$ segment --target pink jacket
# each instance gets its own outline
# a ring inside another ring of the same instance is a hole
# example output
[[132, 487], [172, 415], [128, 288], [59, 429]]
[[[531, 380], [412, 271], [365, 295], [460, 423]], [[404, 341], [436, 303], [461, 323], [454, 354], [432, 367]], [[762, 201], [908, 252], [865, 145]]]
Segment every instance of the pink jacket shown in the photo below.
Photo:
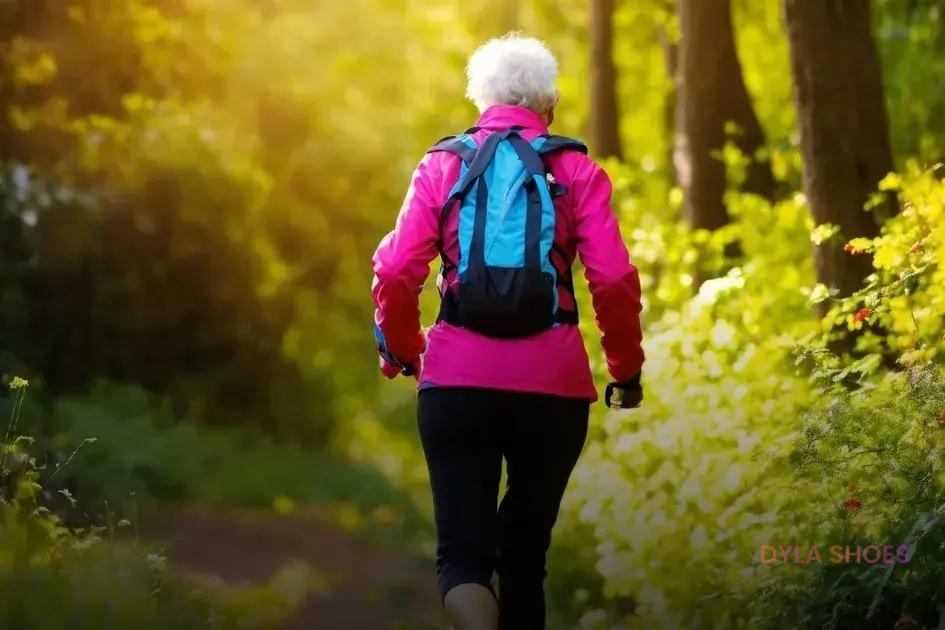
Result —
[[[494, 339], [439, 321], [424, 336], [420, 327], [418, 297], [433, 260], [439, 255], [439, 212], [459, 175], [461, 159], [452, 153], [436, 152], [427, 154], [416, 169], [392, 232], [384, 237], [373, 257], [374, 274], [373, 297], [376, 305], [375, 322], [382, 332], [390, 352], [404, 363], [417, 365], [419, 386], [459, 386], [541, 393], [596, 400], [597, 396], [584, 343], [576, 325], [558, 325], [524, 339]], [[555, 244], [566, 254], [569, 268], [577, 253], [584, 265], [610, 374], [615, 381], [627, 380], [640, 371], [644, 358], [641, 346], [640, 284], [610, 206], [612, 188], [607, 174], [587, 156], [573, 150], [554, 153], [546, 161], [555, 180], [567, 185], [567, 194], [556, 200], [557, 214]], [[490, 133], [520, 124], [525, 140], [549, 132], [539, 116], [527, 108], [496, 104], [481, 114], [474, 137], [478, 144]], [[391, 378], [399, 371], [382, 360], [382, 371]]]

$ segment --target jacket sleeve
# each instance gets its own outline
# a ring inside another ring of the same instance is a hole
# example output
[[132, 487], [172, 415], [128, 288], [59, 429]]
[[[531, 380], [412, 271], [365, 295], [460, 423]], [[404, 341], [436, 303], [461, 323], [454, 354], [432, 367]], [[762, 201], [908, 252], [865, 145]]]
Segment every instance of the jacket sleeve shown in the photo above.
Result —
[[[420, 324], [419, 295], [438, 251], [440, 204], [437, 192], [440, 173], [432, 162], [433, 154], [427, 154], [414, 172], [405, 198], [399, 212], [394, 229], [383, 238], [373, 257], [374, 277], [372, 291], [375, 307], [375, 333], [391, 355], [402, 365], [417, 367], [425, 344]], [[382, 360], [381, 369], [387, 377], [394, 376], [398, 373]]]
[[590, 160], [584, 160], [575, 176], [574, 183], [577, 250], [585, 269], [585, 274], [591, 293], [597, 324], [601, 332], [601, 341], [610, 374], [615, 381], [625, 381], [640, 372], [644, 361], [640, 315], [641, 309], [641, 289], [638, 271], [631, 261], [611, 207], [612, 186], [606, 172]]

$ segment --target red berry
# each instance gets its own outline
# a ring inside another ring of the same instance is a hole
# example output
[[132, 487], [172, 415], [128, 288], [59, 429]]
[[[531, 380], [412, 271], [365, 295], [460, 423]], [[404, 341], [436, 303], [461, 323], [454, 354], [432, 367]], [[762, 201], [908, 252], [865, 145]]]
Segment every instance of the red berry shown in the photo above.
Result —
[[854, 511], [861, 509], [863, 505], [862, 501], [856, 498], [847, 499], [843, 504], [844, 507], [849, 510]]
[[856, 312], [854, 316], [854, 321], [861, 322], [869, 318], [872, 312], [868, 309], [864, 308]]

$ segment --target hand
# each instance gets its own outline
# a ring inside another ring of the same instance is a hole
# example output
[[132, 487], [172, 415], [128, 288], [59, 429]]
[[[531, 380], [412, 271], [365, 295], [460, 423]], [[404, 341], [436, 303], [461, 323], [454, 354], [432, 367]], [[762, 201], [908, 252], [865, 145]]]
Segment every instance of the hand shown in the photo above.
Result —
[[393, 364], [387, 361], [383, 357], [379, 357], [379, 364], [380, 370], [385, 377], [389, 379], [393, 379], [401, 373], [401, 369]]
[[615, 409], [629, 409], [639, 407], [643, 399], [642, 387], [640, 381], [641, 376], [639, 373], [627, 381], [615, 382], [608, 383], [605, 393], [605, 404], [609, 407]]
[[417, 360], [411, 363], [404, 365], [401, 369], [399, 373], [403, 375], [408, 377], [412, 377], [416, 380], [418, 380], [422, 365], [420, 357]]
[[419, 359], [414, 363], [404, 367], [400, 367], [388, 361], [384, 357], [379, 357], [379, 364], [380, 370], [385, 377], [389, 379], [393, 379], [400, 375], [412, 377], [418, 380], [421, 367], [421, 363]]

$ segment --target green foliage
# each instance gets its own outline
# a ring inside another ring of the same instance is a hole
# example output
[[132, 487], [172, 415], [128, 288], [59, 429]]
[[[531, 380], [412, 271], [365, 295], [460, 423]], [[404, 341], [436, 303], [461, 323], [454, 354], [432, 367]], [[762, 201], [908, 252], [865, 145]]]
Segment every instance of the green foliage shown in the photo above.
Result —
[[943, 8], [939, 3], [928, 0], [880, 0], [874, 12], [875, 30], [882, 55], [884, 75], [884, 90], [889, 109], [893, 146], [899, 156], [914, 156], [924, 161], [941, 160], [945, 147], [945, 86], [929, 80], [930, 74], [940, 73], [944, 69], [945, 33], [943, 26]]
[[209, 612], [206, 608], [179, 595], [168, 593], [164, 587], [162, 572], [142, 551], [126, 545], [78, 540], [52, 548], [44, 548], [23, 531], [22, 527], [8, 518], [2, 529], [4, 537], [0, 552], [3, 561], [0, 565], [0, 622], [4, 627], [49, 630], [64, 628], [88, 629], [133, 627], [156, 630], [169, 627], [204, 628]]
[[90, 435], [98, 438], [82, 452], [82, 464], [65, 470], [56, 483], [68, 487], [83, 505], [106, 505], [129, 517], [139, 511], [144, 514], [155, 500], [194, 501], [213, 504], [254, 506], [285, 511], [294, 509], [295, 505], [324, 507], [344, 525], [383, 540], [403, 542], [413, 536], [422, 536], [428, 529], [409, 498], [371, 468], [358, 465], [329, 453], [307, 450], [290, 443], [274, 441], [271, 435], [254, 428], [206, 428], [175, 415], [168, 401], [133, 387], [99, 381], [86, 396], [57, 400], [52, 412], [51, 424], [58, 430], [51, 443], [74, 444]]
[[804, 207], [794, 199], [772, 206], [754, 197], [733, 197], [732, 202], [748, 263], [702, 285], [696, 296], [667, 311], [648, 325], [646, 382], [647, 400], [642, 410], [631, 412], [607, 412], [597, 421], [596, 438], [586, 451], [572, 483], [570, 514], [593, 527], [598, 541], [598, 569], [605, 578], [608, 594], [635, 599], [637, 623], [650, 627], [675, 627], [695, 619], [723, 620], [733, 615], [732, 595], [720, 599], [718, 593], [743, 580], [751, 569], [751, 553], [768, 533], [778, 505], [762, 483], [768, 468], [763, 454], [787, 441], [792, 419], [812, 398], [808, 387], [792, 373], [789, 361], [796, 337], [814, 328], [801, 286], [812, 281]]
[[[789, 626], [851, 628], [864, 626], [890, 628], [908, 618], [921, 627], [936, 627], [945, 617], [945, 570], [939, 558], [945, 546], [945, 374], [940, 367], [927, 365], [899, 373], [889, 373], [873, 386], [853, 392], [831, 381], [824, 391], [825, 399], [807, 416], [788, 464], [793, 471], [792, 502], [782, 511], [782, 519], [795, 521], [802, 537], [825, 550], [824, 563], [801, 573], [788, 567], [776, 566], [765, 579], [758, 604], [759, 619], [772, 628]], [[826, 550], [831, 544], [851, 548], [884, 545], [910, 547], [910, 560], [906, 563], [860, 562], [826, 558]], [[812, 511], [821, 517], [815, 521], [810, 518]]]
[[[237, 8], [194, 0], [170, 8], [129, 0], [105, 5], [95, 1], [48, 5], [41, 33], [22, 26], [33, 18], [30, 3], [16, 2], [5, 9], [3, 60], [13, 79], [3, 85], [4, 116], [0, 118], [0, 160], [8, 165], [0, 184], [5, 203], [4, 240], [18, 244], [17, 265], [2, 267], [6, 302], [14, 305], [1, 345], [59, 389], [84, 386], [93, 374], [134, 381], [187, 402], [198, 415], [221, 422], [248, 421], [312, 441], [325, 441], [337, 412], [351, 412], [344, 395], [375, 381], [368, 329], [350, 323], [369, 321], [363, 260], [381, 230], [377, 207], [397, 208], [400, 178], [424, 146], [451, 127], [438, 108], [442, 128], [415, 138], [391, 105], [402, 98], [398, 79], [383, 66], [427, 53], [401, 47], [404, 18], [380, 1], [289, 5], [273, 13], [249, 2]], [[374, 16], [376, 27], [351, 35], [327, 25], [356, 23], [365, 13]], [[325, 57], [320, 51], [353, 47], [359, 55]], [[332, 369], [336, 361], [358, 357], [345, 371]], [[95, 81], [75, 80], [97, 67]], [[417, 96], [434, 100], [435, 87]]]
[[[854, 330], [863, 332], [856, 338], [859, 352], [896, 356], [905, 366], [939, 358], [945, 335], [945, 184], [940, 178], [941, 165], [925, 170], [911, 160], [902, 174], [890, 174], [880, 185], [881, 190], [899, 193], [903, 211], [885, 224], [882, 235], [875, 239], [854, 239], [845, 247], [850, 256], [872, 256], [876, 272], [869, 277], [864, 288], [848, 298], [840, 300], [831, 299], [831, 306], [824, 320], [824, 339], [829, 340]], [[830, 297], [819, 291], [825, 299]]]
[[[114, 451], [107, 455], [87, 448], [76, 465], [69, 467], [83, 446], [97, 444], [96, 438], [82, 438], [70, 455], [57, 465], [39, 465], [31, 453], [36, 438], [19, 434], [17, 426], [29, 421], [22, 413], [28, 382], [16, 376], [11, 380], [10, 419], [0, 454], [0, 600], [0, 627], [55, 629], [142, 628], [273, 628], [290, 618], [310, 593], [327, 589], [327, 580], [304, 563], [289, 562], [268, 580], [257, 585], [235, 588], [209, 577], [169, 575], [164, 557], [138, 540], [139, 492], [146, 500], [155, 489], [142, 482], [139, 469], [121, 470], [128, 461], [153, 464], [148, 481], [164, 483], [158, 490], [168, 492], [156, 462], [111, 439], [101, 443]], [[138, 389], [99, 385], [111, 411], [131, 414], [132, 423], [147, 422], [161, 405]], [[224, 496], [230, 503], [260, 501], [251, 488], [236, 489], [211, 478], [211, 485], [185, 484], [190, 499], [209, 488], [218, 493], [233, 492], [236, 496]], [[222, 457], [222, 471], [233, 474], [237, 467], [226, 459], [226, 448], [245, 447], [234, 434], [214, 435], [206, 429], [203, 435]], [[63, 402], [57, 411], [80, 411], [75, 430], [102, 428], [89, 421], [91, 403]], [[120, 507], [128, 487], [134, 487], [134, 510], [123, 519], [108, 506]], [[103, 498], [105, 515], [89, 517], [82, 499], [90, 496]], [[279, 488], [279, 478], [270, 470], [256, 468], [256, 478], [270, 476], [269, 491]], [[280, 494], [271, 504], [285, 514], [293, 501]], [[154, 439], [157, 432], [152, 424], [132, 437], [136, 440]], [[313, 502], [338, 489], [337, 485], [303, 498]], [[385, 525], [397, 522], [400, 515], [387, 505]], [[180, 465], [170, 452], [157, 453], [167, 458], [161, 465]], [[180, 447], [180, 436], [171, 436], [168, 441]], [[56, 486], [70, 480], [73, 490]], [[304, 469], [300, 462], [291, 462], [301, 473]], [[322, 480], [331, 477], [316, 467]], [[76, 512], [84, 515], [84, 523], [76, 520]], [[102, 484], [88, 492], [90, 482]], [[212, 501], [219, 495], [195, 498]], [[360, 478], [359, 488], [371, 485]], [[349, 480], [354, 471], [344, 470]], [[109, 462], [102, 471], [101, 460]], [[102, 472], [117, 476], [107, 479]], [[60, 437], [74, 443], [66, 434]]]
[[[104, 504], [125, 515], [157, 498], [293, 508], [325, 504], [350, 528], [392, 521], [423, 539], [430, 537], [428, 490], [412, 412], [412, 383], [380, 388], [370, 334], [369, 253], [391, 223], [411, 170], [430, 142], [468, 126], [475, 113], [462, 99], [465, 56], [483, 39], [519, 27], [548, 41], [562, 62], [556, 132], [581, 136], [587, 117], [586, 1], [301, 2], [97, 0], [36, 3], [17, 0], [0, 4], [0, 372], [29, 374], [56, 402], [24, 407], [23, 418], [45, 428], [37, 444], [5, 444], [2, 467], [25, 466], [27, 473], [2, 477], [6, 504], [27, 506], [38, 500], [40, 476], [96, 512]], [[549, 586], [555, 622], [563, 626], [583, 615], [583, 627], [722, 627], [743, 624], [892, 626], [901, 614], [933, 626], [942, 579], [930, 553], [891, 573], [845, 565], [804, 568], [762, 566], [755, 558], [759, 544], [919, 540], [919, 550], [940, 547], [937, 405], [945, 330], [945, 187], [937, 163], [945, 152], [942, 7], [932, 0], [880, 0], [872, 5], [898, 173], [882, 182], [903, 204], [877, 239], [851, 241], [849, 256], [871, 256], [876, 270], [859, 293], [839, 300], [814, 280], [811, 243], [836, 236], [831, 225], [813, 226], [803, 196], [788, 53], [777, 2], [733, 1], [736, 40], [746, 82], [769, 141], [766, 152], [780, 185], [774, 203], [732, 192], [726, 199], [733, 223], [717, 232], [693, 231], [677, 219], [681, 200], [671, 165], [673, 84], [666, 62], [678, 26], [667, 2], [617, 2], [614, 46], [625, 158], [605, 164], [614, 182], [616, 212], [644, 285], [646, 334], [645, 407], [629, 413], [596, 411], [591, 436], [562, 513]], [[149, 605], [150, 565], [135, 550], [101, 544], [58, 550], [51, 540], [74, 541], [53, 517], [41, 516], [49, 540], [11, 552], [0, 542], [0, 581], [18, 594], [35, 580], [68, 603], [93, 600], [94, 578], [72, 579], [130, 566], [125, 616]], [[280, 598], [265, 590], [233, 604], [275, 620]], [[599, 382], [607, 380], [592, 317], [581, 321]], [[729, 146], [720, 151], [734, 190], [746, 160]], [[272, 439], [271, 434], [330, 445], [332, 456]], [[185, 625], [190, 603], [167, 603], [167, 625]], [[850, 484], [859, 487], [860, 512], [841, 508]], [[31, 571], [10, 572], [8, 557], [28, 558]], [[437, 300], [427, 291], [423, 312], [429, 322]], [[840, 340], [852, 340], [845, 355], [832, 354]], [[121, 622], [89, 613], [103, 627]]]
[[[11, 379], [12, 402], [9, 421], [0, 456], [0, 618], [0, 626], [15, 628], [84, 628], [119, 627], [163, 628], [172, 625], [187, 628], [203, 627], [209, 611], [190, 599], [165, 591], [160, 557], [132, 546], [106, 543], [102, 538], [112, 533], [105, 527], [89, 527], [77, 530], [68, 528], [41, 500], [46, 484], [60, 469], [55, 470], [40, 484], [42, 470], [31, 453], [34, 438], [20, 434], [17, 428], [28, 383], [19, 377]], [[63, 498], [74, 505], [76, 501], [68, 491], [59, 491]]]
[[[941, 214], [945, 205], [945, 190], [933, 171], [914, 168], [906, 176], [889, 176], [882, 187], [899, 189], [905, 210], [887, 224], [876, 242], [851, 241], [851, 255], [875, 255], [876, 272], [860, 293], [838, 301], [813, 284], [807, 250], [821, 232], [808, 221], [801, 198], [771, 206], [755, 197], [735, 195], [728, 200], [737, 220], [732, 228], [744, 244], [746, 264], [703, 284], [696, 296], [649, 324], [646, 406], [635, 412], [606, 412], [575, 476], [567, 515], [593, 526], [598, 544], [598, 566], [610, 595], [634, 599], [632, 623], [644, 627], [710, 626], [770, 622], [771, 626], [829, 627], [832, 612], [846, 620], [835, 627], [890, 627], [906, 612], [931, 625], [942, 577], [935, 558], [941, 543], [934, 518], [942, 510], [942, 438], [939, 415], [944, 409], [941, 370], [926, 366], [942, 352]], [[918, 536], [928, 553], [891, 577], [879, 567], [824, 564], [823, 568], [767, 567], [758, 561], [759, 545], [902, 544]], [[853, 356], [833, 356], [824, 346], [841, 334], [858, 334]], [[848, 484], [864, 489], [856, 496], [868, 505], [852, 524], [843, 506]], [[812, 306], [827, 298], [832, 303], [819, 328], [811, 315]], [[899, 357], [907, 372], [882, 372], [887, 355]], [[855, 315], [864, 307], [872, 310], [866, 319]], [[923, 513], [930, 517], [912, 530]]]

